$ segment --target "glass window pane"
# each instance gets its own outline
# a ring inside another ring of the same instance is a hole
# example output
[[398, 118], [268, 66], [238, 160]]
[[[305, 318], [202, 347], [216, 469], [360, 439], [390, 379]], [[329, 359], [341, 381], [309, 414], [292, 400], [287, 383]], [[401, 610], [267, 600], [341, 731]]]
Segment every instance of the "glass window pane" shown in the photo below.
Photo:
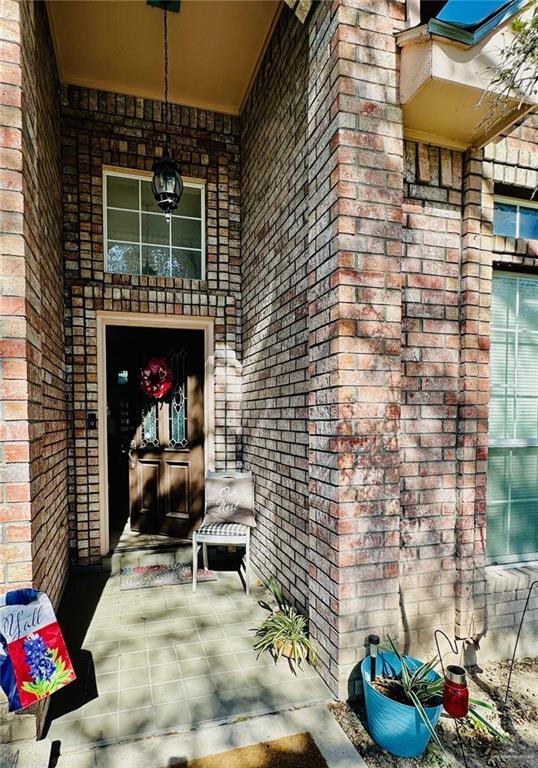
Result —
[[538, 448], [520, 448], [512, 450], [511, 469], [511, 499], [519, 501], [538, 497]]
[[184, 219], [172, 217], [172, 245], [178, 246], [201, 249], [201, 222], [196, 220]]
[[505, 328], [515, 328], [516, 308], [517, 280], [513, 278], [504, 276], [494, 275], [493, 280], [493, 290], [491, 314], [491, 322], [494, 327]]
[[538, 332], [538, 280], [532, 279], [519, 278], [519, 316], [518, 321], [520, 330]]
[[494, 449], [490, 448], [488, 456], [488, 470], [487, 485], [488, 503], [499, 502], [507, 502], [509, 498], [510, 449]]
[[164, 214], [159, 215], [145, 214], [143, 212], [142, 217], [142, 242], [145, 243], [169, 245], [169, 240], [170, 234], [169, 225]]
[[516, 402], [516, 438], [529, 440], [538, 439], [538, 397], [525, 397], [518, 394]]
[[489, 436], [492, 440], [507, 439], [513, 438], [514, 424], [514, 396], [511, 394], [506, 395], [492, 393], [490, 397], [489, 410]]
[[106, 268], [108, 272], [131, 274], [140, 274], [140, 249], [138, 244], [121, 244], [108, 241], [107, 262]]
[[516, 217], [517, 209], [515, 205], [495, 201], [494, 206], [494, 213], [493, 230], [494, 234], [512, 237], [516, 237]]
[[538, 208], [532, 208], [520, 207], [519, 212], [520, 212], [519, 235], [521, 238], [532, 239], [538, 239]]
[[142, 248], [142, 274], [147, 275], [170, 276], [170, 252], [169, 248], [143, 245]]
[[177, 215], [201, 218], [201, 206], [202, 188], [190, 187], [185, 186], [179, 202], [178, 208], [174, 213]]
[[508, 554], [508, 519], [509, 517], [507, 504], [496, 504], [488, 506], [487, 529], [487, 553], [488, 557], [493, 558]]
[[[185, 186], [178, 211], [183, 216], [172, 216], [172, 223], [167, 222], [165, 216], [154, 201], [150, 180], [108, 175], [106, 179], [107, 205], [106, 218], [107, 237], [106, 256], [106, 267], [108, 271], [132, 274], [142, 274], [200, 279], [202, 268], [202, 204], [203, 188]], [[174, 233], [174, 243], [173, 266], [170, 252], [172, 226]]]
[[517, 387], [518, 394], [532, 395], [538, 395], [538, 335], [531, 335], [520, 333], [518, 341]]
[[513, 502], [510, 511], [509, 534], [509, 540], [508, 549], [510, 554], [519, 555], [534, 553], [538, 552], [538, 500], [530, 502]]
[[196, 279], [201, 279], [201, 251], [189, 251], [173, 248], [172, 251], [172, 277]]
[[107, 206], [135, 210], [139, 210], [139, 198], [138, 187], [139, 183], [138, 179], [106, 175], [107, 185]]
[[139, 243], [139, 217], [138, 213], [127, 212], [121, 211], [109, 210], [107, 222], [107, 236], [109, 240], [121, 240]]
[[515, 334], [496, 331], [491, 342], [490, 363], [491, 388], [493, 392], [501, 392], [506, 387], [512, 391], [515, 383]]
[[141, 181], [141, 206], [143, 211], [148, 211], [158, 213], [164, 217], [163, 213], [156, 203], [152, 192], [151, 185], [151, 181]]

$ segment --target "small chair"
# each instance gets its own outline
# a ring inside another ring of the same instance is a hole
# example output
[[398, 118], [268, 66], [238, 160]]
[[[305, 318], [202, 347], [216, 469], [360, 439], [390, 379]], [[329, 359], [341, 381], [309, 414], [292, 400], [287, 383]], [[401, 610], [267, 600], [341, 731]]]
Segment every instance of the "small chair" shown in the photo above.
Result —
[[[206, 480], [205, 511], [201, 526], [192, 533], [193, 556], [192, 560], [193, 592], [197, 592], [198, 550], [202, 545], [204, 569], [208, 569], [207, 545], [236, 545], [245, 547], [244, 566], [246, 595], [250, 594], [250, 535], [251, 527], [255, 527], [253, 479], [251, 473], [229, 472], [209, 472]], [[233, 482], [244, 484], [241, 492], [234, 497]], [[215, 520], [215, 515], [229, 515], [228, 519]], [[246, 520], [241, 522], [235, 520]]]
[[245, 573], [245, 589], [247, 596], [250, 592], [249, 580], [250, 560], [250, 527], [239, 523], [210, 523], [205, 526], [203, 522], [201, 527], [194, 531], [192, 536], [193, 548], [193, 562], [192, 566], [193, 578], [193, 592], [196, 592], [197, 584], [198, 556], [199, 545], [202, 545], [204, 570], [208, 568], [207, 544], [222, 545], [239, 545], [245, 547], [244, 565]]

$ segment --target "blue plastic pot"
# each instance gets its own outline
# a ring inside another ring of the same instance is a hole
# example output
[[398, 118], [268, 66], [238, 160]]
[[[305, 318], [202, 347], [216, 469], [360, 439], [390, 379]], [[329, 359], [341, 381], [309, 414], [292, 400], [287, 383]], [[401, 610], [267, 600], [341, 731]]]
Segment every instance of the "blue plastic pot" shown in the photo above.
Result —
[[[414, 706], [402, 704], [392, 700], [375, 689], [370, 683], [370, 659], [368, 656], [363, 662], [361, 667], [369, 733], [378, 745], [389, 752], [400, 757], [418, 757], [424, 752], [431, 738], [430, 732]], [[396, 655], [390, 652], [380, 652], [377, 658], [376, 675], [397, 676], [401, 673], [401, 664]], [[426, 714], [434, 728], [443, 710], [442, 703], [438, 706], [425, 708]], [[410, 667], [415, 668], [421, 665], [420, 661], [410, 657], [406, 657]], [[439, 679], [439, 675], [434, 670], [428, 675], [429, 680]]]

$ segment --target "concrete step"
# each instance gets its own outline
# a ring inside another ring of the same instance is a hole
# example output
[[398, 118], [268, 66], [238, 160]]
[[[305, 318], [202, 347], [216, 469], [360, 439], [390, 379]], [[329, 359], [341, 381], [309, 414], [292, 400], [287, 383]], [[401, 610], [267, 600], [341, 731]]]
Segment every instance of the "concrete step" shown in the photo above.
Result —
[[[0, 689], [0, 745], [23, 741], [35, 740], [37, 733], [37, 719], [35, 713], [21, 712], [22, 713], [9, 712], [7, 702], [2, 691]], [[0, 761], [0, 767], [3, 768], [3, 764]]]
[[50, 763], [51, 755], [52, 742], [46, 739], [39, 741], [19, 741], [12, 744], [0, 744], [0, 764], [1, 768], [48, 768]]

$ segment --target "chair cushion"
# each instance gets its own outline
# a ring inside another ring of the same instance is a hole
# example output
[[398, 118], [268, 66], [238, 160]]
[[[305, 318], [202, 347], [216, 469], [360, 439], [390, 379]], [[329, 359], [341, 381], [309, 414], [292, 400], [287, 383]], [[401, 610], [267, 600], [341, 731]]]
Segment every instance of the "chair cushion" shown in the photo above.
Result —
[[226, 536], [226, 535], [235, 536], [246, 535], [248, 530], [248, 526], [236, 523], [209, 523], [201, 526], [196, 532], [197, 535]]

